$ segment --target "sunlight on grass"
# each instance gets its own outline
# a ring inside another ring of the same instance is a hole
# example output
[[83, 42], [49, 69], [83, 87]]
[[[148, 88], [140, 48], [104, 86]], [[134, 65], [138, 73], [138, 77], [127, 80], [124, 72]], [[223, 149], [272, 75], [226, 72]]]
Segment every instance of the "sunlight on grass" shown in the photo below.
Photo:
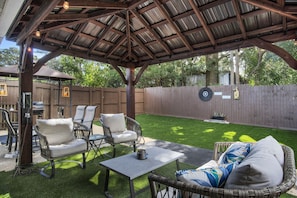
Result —
[[0, 198], [10, 198], [11, 197], [9, 193], [5, 193], [7, 194], [0, 194]]
[[184, 135], [184, 132], [178, 131], [184, 128], [180, 126], [174, 126], [176, 127], [171, 127], [172, 132], [175, 134], [180, 135]]
[[241, 135], [239, 139], [241, 142], [256, 142], [256, 140], [251, 137], [247, 135]]
[[210, 133], [214, 132], [214, 129], [207, 129], [202, 132], [204, 133]]
[[92, 177], [91, 177], [89, 181], [94, 184], [97, 185], [99, 184], [98, 177], [99, 179], [99, 173], [100, 175], [101, 171], [99, 171]]
[[228, 131], [230, 132], [225, 132], [222, 137], [224, 139], [230, 141], [234, 141], [234, 137], [237, 133], [234, 131]]

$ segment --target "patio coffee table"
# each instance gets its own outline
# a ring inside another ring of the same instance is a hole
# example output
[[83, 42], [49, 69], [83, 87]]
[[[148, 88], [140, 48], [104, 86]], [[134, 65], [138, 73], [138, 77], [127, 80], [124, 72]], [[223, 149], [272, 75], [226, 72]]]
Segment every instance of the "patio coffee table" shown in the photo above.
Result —
[[109, 174], [110, 170], [115, 172], [128, 178], [130, 187], [130, 194], [132, 198], [135, 198], [135, 193], [133, 181], [136, 178], [153, 171], [157, 169], [174, 161], [176, 161], [177, 169], [179, 169], [179, 163], [178, 159], [185, 154], [178, 152], [156, 147], [152, 147], [150, 148], [146, 148], [147, 155], [147, 159], [143, 160], [137, 159], [137, 152], [114, 158], [99, 163], [106, 168], [106, 176], [104, 189], [106, 197], [109, 196], [108, 189], [109, 178]]

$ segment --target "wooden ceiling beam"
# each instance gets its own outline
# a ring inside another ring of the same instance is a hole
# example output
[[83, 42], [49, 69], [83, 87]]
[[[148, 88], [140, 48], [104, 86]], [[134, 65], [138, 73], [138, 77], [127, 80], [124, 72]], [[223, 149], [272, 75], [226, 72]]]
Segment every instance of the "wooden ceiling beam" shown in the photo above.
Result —
[[291, 14], [284, 11], [282, 6], [276, 4], [268, 1], [260, 0], [239, 0], [246, 3], [247, 3], [265, 10], [270, 11], [294, 20], [297, 20], [297, 16]]
[[171, 54], [172, 53], [168, 46], [167, 45], [160, 37], [149, 25], [147, 21], [135, 10], [131, 10], [131, 11], [134, 15], [140, 22], [141, 23], [144, 25], [145, 29], [151, 33], [156, 40], [157, 41], [158, 41], [166, 52], [167, 54]]
[[154, 2], [157, 7], [162, 15], [164, 16], [167, 21], [184, 44], [188, 49], [190, 51], [192, 51], [193, 50], [191, 46], [184, 35], [182, 34], [180, 29], [177, 26], [172, 20], [168, 13], [167, 12], [164, 8], [162, 4], [158, 1], [160, 0], [155, 0]]
[[135, 8], [144, 3], [148, 1], [146, 0], [131, 0], [133, 1], [129, 2], [128, 7], [130, 10]]
[[265, 49], [272, 52], [276, 54], [284, 60], [289, 66], [295, 70], [297, 70], [297, 62], [295, 58], [289, 53], [282, 48], [265, 41], [261, 39], [255, 38], [250, 40], [249, 41], [249, 42], [256, 46], [260, 48]]
[[[248, 41], [250, 40], [248, 39], [245, 41], [241, 40], [235, 41], [231, 43], [225, 43], [219, 46], [219, 45], [215, 48], [212, 47], [214, 46], [209, 45], [209, 47], [195, 49], [191, 52], [186, 52], [184, 49], [182, 53], [174, 54], [170, 56], [159, 57], [158, 59], [154, 60], [150, 60], [144, 61], [146, 60], [141, 60], [142, 64], [150, 64], [148, 65], [156, 64], [168, 61], [171, 61], [183, 59], [192, 57], [205, 55], [219, 52], [224, 51], [227, 49], [230, 50], [234, 50], [236, 49], [250, 47], [254, 45]], [[263, 37], [262, 39], [270, 42], [275, 41], [280, 41], [287, 40], [293, 37], [295, 37], [295, 31], [290, 31], [287, 36], [282, 33], [276, 34]], [[268, 38], [272, 39], [273, 40], [268, 40]]]
[[48, 24], [43, 26], [42, 29], [40, 29], [41, 32], [45, 32], [50, 31], [64, 27], [72, 26], [78, 24], [93, 20], [98, 18], [107, 16], [112, 15], [118, 12], [118, 10], [103, 10], [105, 11], [96, 12], [96, 14], [93, 13], [88, 15], [88, 17], [84, 19], [78, 20], [72, 19], [76, 21], [68, 22], [57, 22]]
[[110, 51], [109, 50], [107, 54], [106, 52], [106, 58], [110, 57], [126, 40], [126, 37], [124, 35], [119, 39], [120, 40], [115, 43], [117, 44], [113, 46]]
[[239, 7], [238, 2], [237, 0], [232, 0], [232, 4], [236, 13], [237, 22], [239, 26], [242, 33], [244, 39], [246, 39], [247, 38], [245, 26], [244, 27], [243, 21], [241, 16], [241, 12]]
[[155, 59], [156, 58], [154, 54], [139, 40], [136, 36], [137, 35], [131, 34], [131, 38], [146, 52], [144, 53], [147, 53], [151, 59]]
[[50, 1], [43, 1], [42, 5], [40, 7], [37, 12], [30, 21], [22, 30], [18, 35], [19, 35], [17, 39], [16, 40], [17, 44], [19, 44], [25, 40], [30, 35], [35, 31], [39, 25], [46, 17], [56, 6], [60, 1], [61, 0], [52, 0]]
[[77, 38], [78, 36], [83, 30], [87, 25], [87, 23], [83, 23], [79, 25], [79, 27], [72, 36], [68, 42], [68, 45], [67, 43], [66, 49], [70, 49], [73, 44]]
[[128, 59], [130, 60], [132, 50], [131, 47], [132, 49], [131, 45], [132, 46], [131, 42], [132, 44], [131, 37], [130, 22], [129, 10], [127, 10], [126, 13], [126, 29], [127, 45], [127, 49]]
[[[125, 3], [121, 2], [108, 2], [104, 1], [90, 0], [73, 0], [69, 1], [70, 8], [79, 8], [83, 7], [84, 8], [89, 8], [93, 9], [96, 8], [113, 9], [127, 9], [128, 7], [129, 6]], [[61, 1], [58, 5], [58, 7], [63, 7], [63, 1]]]
[[195, 0], [189, 0], [189, 2], [191, 6], [195, 13], [195, 14], [199, 20], [204, 30], [213, 46], [216, 46], [216, 42], [214, 37], [205, 20], [200, 11], [196, 5], [194, 1]]
[[56, 50], [51, 52], [42, 57], [43, 58], [38, 59], [38, 60], [34, 66], [33, 69], [33, 74], [37, 72], [45, 63], [53, 58], [54, 58], [62, 54], [65, 50], [63, 49], [58, 49]]
[[62, 13], [58, 13], [60, 14], [51, 14], [46, 17], [44, 21], [44, 22], [59, 21], [67, 21], [80, 20], [87, 19], [89, 15], [85, 13], [76, 14], [72, 13], [74, 14]]
[[96, 40], [95, 39], [90, 47], [89, 54], [92, 53], [92, 52], [100, 43], [108, 32], [112, 29], [114, 24], [115, 24], [116, 20], [116, 17], [113, 17], [109, 20], [111, 21], [109, 25], [104, 27], [102, 32], [99, 33], [100, 37], [97, 37]]

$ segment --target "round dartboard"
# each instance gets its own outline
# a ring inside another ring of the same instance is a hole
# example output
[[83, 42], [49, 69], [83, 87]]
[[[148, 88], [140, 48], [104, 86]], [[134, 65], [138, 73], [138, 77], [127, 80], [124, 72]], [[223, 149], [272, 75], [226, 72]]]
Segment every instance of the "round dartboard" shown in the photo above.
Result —
[[201, 88], [199, 92], [199, 98], [203, 101], [208, 101], [212, 98], [213, 94], [213, 92], [210, 88], [206, 87], [202, 88]]

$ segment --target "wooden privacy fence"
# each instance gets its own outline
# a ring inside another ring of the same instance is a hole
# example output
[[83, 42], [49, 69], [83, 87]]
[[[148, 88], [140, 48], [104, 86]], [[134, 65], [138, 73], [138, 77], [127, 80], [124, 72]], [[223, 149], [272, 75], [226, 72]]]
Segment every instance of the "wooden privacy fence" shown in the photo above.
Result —
[[146, 88], [144, 93], [145, 103], [144, 111], [148, 114], [153, 114], [192, 118], [201, 120], [210, 119], [215, 112], [226, 114], [226, 120], [232, 123], [244, 124], [248, 125], [297, 130], [297, 85], [271, 86], [259, 86], [239, 85], [238, 88], [240, 96], [238, 101], [233, 99], [233, 93], [236, 86], [210, 86], [214, 94], [213, 95], [211, 100], [207, 101], [202, 101], [198, 95], [199, 91], [202, 87], [193, 86], [191, 87], [178, 87], [164, 88], [160, 87], [156, 88]]
[[[58, 85], [49, 84], [34, 82], [33, 85], [33, 101], [42, 101], [44, 106], [43, 118], [58, 118], [58, 107], [64, 107], [64, 117], [72, 117], [74, 116], [77, 105], [97, 105], [95, 119], [98, 120], [100, 113], [115, 113], [122, 112], [126, 113], [126, 88], [99, 88], [73, 87], [69, 97], [62, 97], [62, 93], [63, 87], [59, 87]], [[19, 94], [18, 81], [5, 81], [8, 87], [8, 96], [4, 96], [0, 98], [1, 102], [1, 107], [8, 109], [18, 109], [17, 105]], [[140, 114], [144, 113], [144, 108], [143, 89], [136, 89], [135, 92], [136, 97], [135, 102], [136, 102], [135, 109], [136, 114]], [[17, 121], [17, 114], [14, 113], [10, 115], [13, 122]], [[1, 126], [3, 127], [2, 115], [0, 115]], [[37, 116], [34, 116], [33, 123], [34, 125]], [[59, 100], [58, 95], [61, 95]]]
[[[233, 95], [235, 86], [210, 86], [214, 94], [210, 101], [202, 101], [198, 95], [199, 91], [202, 87], [195, 86], [162, 88], [162, 87], [139, 89], [135, 89], [135, 108], [136, 114], [141, 114], [145, 113], [149, 114], [162, 115], [191, 118], [201, 120], [210, 119], [214, 112], [222, 113], [226, 116], [226, 120], [232, 123], [297, 130], [297, 85], [273, 86], [259, 86], [239, 85], [238, 88], [240, 95], [238, 100], [234, 100]], [[71, 98], [63, 97], [58, 98], [58, 92], [61, 92], [63, 87], [59, 89], [58, 85], [40, 83], [34, 82], [33, 101], [42, 101], [44, 105], [43, 118], [58, 118], [58, 107], [64, 107], [64, 117], [73, 117], [77, 105], [97, 105], [95, 120], [99, 118], [100, 113], [115, 113], [122, 112], [126, 113], [126, 88], [93, 88], [79, 87], [73, 86], [71, 94]], [[5, 81], [8, 87], [8, 96], [1, 96], [1, 107], [8, 109], [12, 108], [17, 109], [16, 105], [18, 100], [18, 81]], [[13, 121], [17, 121], [17, 114], [12, 114]]]

